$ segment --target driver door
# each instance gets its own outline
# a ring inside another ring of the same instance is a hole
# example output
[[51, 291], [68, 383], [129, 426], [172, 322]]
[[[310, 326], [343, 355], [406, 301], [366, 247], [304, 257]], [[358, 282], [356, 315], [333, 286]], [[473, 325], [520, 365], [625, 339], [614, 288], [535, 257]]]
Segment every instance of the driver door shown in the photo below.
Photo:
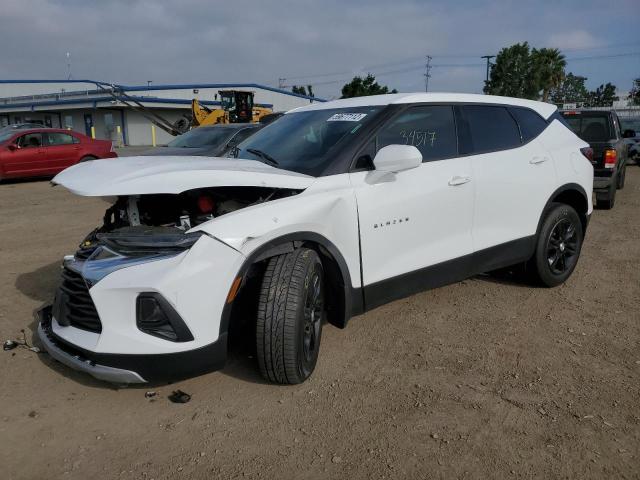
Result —
[[470, 160], [466, 157], [457, 157], [457, 138], [452, 106], [439, 105], [410, 106], [388, 121], [378, 132], [365, 152], [371, 159], [379, 149], [390, 144], [412, 145], [417, 147], [423, 155], [423, 163], [416, 168], [395, 173], [383, 173], [371, 169], [351, 173], [350, 177], [355, 193], [358, 209], [361, 250], [362, 274], [366, 309], [371, 308], [425, 289], [453, 282], [466, 277], [470, 270], [470, 255], [473, 251], [471, 231], [472, 227], [474, 199], [474, 187]]
[[18, 137], [15, 141], [17, 148], [6, 153], [6, 159], [4, 167], [5, 172], [4, 175], [8, 177], [23, 177], [49, 174], [48, 167], [42, 142], [42, 134], [39, 132], [32, 132]]

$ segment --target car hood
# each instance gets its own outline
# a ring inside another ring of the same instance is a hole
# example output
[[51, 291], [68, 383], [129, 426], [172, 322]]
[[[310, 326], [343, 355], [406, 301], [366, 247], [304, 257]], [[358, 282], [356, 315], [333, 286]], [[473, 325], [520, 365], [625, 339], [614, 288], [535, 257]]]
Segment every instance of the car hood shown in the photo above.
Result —
[[205, 147], [155, 147], [140, 153], [139, 156], [213, 156], [211, 152], [217, 152], [218, 147], [209, 146]]
[[51, 183], [63, 186], [75, 194], [86, 196], [105, 196], [136, 195], [160, 193], [177, 194], [191, 189], [228, 186], [250, 186], [299, 189], [305, 189], [315, 181], [314, 177], [273, 167], [254, 160], [183, 156], [165, 156], [159, 157], [139, 156], [97, 160], [77, 164], [63, 171], [53, 179]]

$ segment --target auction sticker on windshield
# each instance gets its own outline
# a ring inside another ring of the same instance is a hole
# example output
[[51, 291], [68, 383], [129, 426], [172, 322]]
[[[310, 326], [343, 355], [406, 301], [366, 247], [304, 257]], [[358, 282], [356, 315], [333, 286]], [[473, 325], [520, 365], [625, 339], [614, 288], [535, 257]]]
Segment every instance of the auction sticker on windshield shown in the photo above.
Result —
[[327, 121], [344, 121], [357, 122], [363, 119], [368, 114], [364, 113], [336, 113], [327, 119]]

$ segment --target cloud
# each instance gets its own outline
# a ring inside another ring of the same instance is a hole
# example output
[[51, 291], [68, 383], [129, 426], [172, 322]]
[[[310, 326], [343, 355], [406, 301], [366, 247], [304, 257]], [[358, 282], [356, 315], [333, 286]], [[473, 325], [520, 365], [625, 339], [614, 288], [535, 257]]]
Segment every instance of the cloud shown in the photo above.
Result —
[[[66, 78], [66, 51], [71, 52], [73, 78], [86, 78], [127, 84], [205, 82], [254, 82], [277, 85], [279, 78], [287, 78], [286, 84], [314, 84], [316, 95], [338, 96], [341, 86], [357, 72], [380, 74], [380, 82], [404, 91], [424, 89], [424, 55], [434, 56], [430, 90], [481, 92], [485, 73], [482, 55], [495, 53], [502, 47], [525, 40], [534, 46], [558, 46], [564, 48], [584, 48], [603, 45], [595, 32], [607, 31], [606, 44], [629, 42], [634, 28], [625, 3], [604, 9], [597, 2], [562, 1], [552, 6], [541, 0], [524, 3], [513, 1], [478, 1], [440, 2], [413, 0], [354, 0], [347, 2], [336, 0], [280, 0], [217, 2], [206, 0], [114, 0], [107, 2], [88, 2], [84, 0], [3, 0], [0, 21], [0, 44], [4, 46], [0, 68], [0, 78]], [[581, 29], [566, 28], [569, 20]]]
[[598, 47], [606, 44], [588, 31], [582, 30], [570, 30], [565, 32], [560, 32], [550, 35], [549, 40], [549, 46], [553, 46], [560, 49], [584, 49], [592, 47]]

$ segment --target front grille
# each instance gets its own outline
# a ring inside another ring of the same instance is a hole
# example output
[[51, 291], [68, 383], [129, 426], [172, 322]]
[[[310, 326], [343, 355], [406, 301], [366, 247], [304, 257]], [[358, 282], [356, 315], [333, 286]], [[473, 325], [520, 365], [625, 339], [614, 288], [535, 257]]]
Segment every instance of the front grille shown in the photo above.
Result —
[[56, 300], [56, 319], [60, 325], [70, 325], [77, 328], [93, 332], [100, 333], [102, 329], [101, 323], [97, 312], [86, 285], [84, 278], [78, 273], [66, 267], [62, 271], [62, 280]]

